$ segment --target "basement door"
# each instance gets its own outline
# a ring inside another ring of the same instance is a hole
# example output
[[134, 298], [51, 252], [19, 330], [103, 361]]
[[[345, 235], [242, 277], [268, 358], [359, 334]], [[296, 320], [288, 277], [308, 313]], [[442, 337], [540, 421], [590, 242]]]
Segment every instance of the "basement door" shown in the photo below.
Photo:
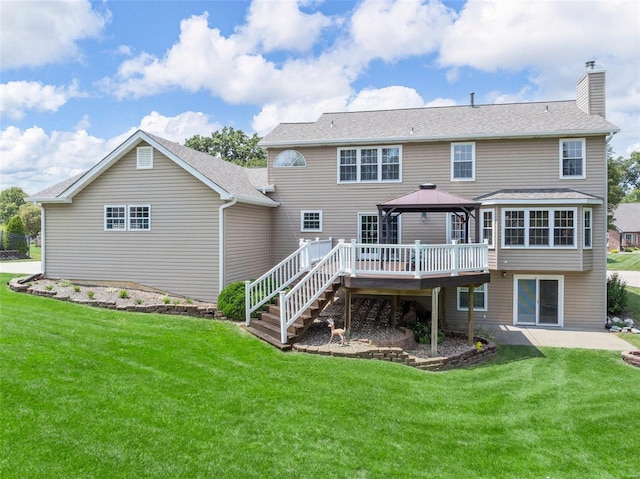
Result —
[[514, 275], [514, 325], [563, 326], [564, 296], [563, 276], [529, 275]]

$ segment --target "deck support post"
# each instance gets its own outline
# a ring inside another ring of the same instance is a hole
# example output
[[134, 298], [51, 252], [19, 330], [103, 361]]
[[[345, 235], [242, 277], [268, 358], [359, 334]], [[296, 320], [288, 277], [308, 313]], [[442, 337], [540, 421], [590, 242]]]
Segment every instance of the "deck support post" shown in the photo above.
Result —
[[432, 300], [431, 317], [431, 356], [433, 357], [437, 356], [438, 330], [438, 313], [439, 309], [438, 302], [438, 298], [440, 291], [441, 287], [436, 287], [431, 290], [432, 295], [431, 300]]
[[439, 296], [439, 315], [441, 325], [443, 330], [447, 328], [446, 307], [446, 296], [447, 288], [441, 288]]
[[468, 333], [467, 331], [468, 339], [468, 345], [473, 347], [474, 339], [474, 292], [475, 286], [471, 284], [468, 288]]
[[352, 307], [352, 296], [350, 288], [345, 288], [345, 307], [344, 311], [345, 319], [345, 333], [348, 339], [350, 336], [351, 323]]

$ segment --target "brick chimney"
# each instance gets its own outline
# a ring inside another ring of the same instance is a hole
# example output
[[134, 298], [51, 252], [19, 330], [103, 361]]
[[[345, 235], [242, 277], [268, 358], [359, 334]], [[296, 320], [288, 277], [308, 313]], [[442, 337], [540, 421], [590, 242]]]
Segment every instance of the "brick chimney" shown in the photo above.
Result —
[[577, 97], [576, 103], [579, 108], [588, 114], [596, 114], [606, 118], [605, 97], [605, 70], [595, 70], [595, 61], [588, 61], [586, 64], [587, 71], [577, 83], [576, 89]]

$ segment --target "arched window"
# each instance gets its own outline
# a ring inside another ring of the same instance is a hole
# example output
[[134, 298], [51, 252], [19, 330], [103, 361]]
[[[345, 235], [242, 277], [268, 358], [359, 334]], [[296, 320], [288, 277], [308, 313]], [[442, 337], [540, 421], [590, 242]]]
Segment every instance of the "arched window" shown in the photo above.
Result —
[[293, 150], [285, 150], [277, 155], [275, 159], [273, 164], [274, 168], [287, 167], [306, 167], [306, 161], [304, 157], [300, 152]]

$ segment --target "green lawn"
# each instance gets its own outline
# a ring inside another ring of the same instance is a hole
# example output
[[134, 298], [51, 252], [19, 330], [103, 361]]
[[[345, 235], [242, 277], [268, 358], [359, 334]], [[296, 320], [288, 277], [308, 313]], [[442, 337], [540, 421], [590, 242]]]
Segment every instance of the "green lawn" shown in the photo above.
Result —
[[638, 477], [638, 461], [630, 439], [638, 435], [636, 418], [640, 413], [640, 370], [622, 363], [618, 352], [522, 347], [502, 347], [496, 360], [472, 369], [431, 374], [396, 364], [279, 352], [238, 329], [235, 324], [182, 317], [116, 312], [10, 292], [5, 285], [10, 275], [0, 275], [0, 405], [0, 478], [162, 478], [166, 477], [203, 478], [621, 478]]
[[617, 271], [640, 271], [640, 251], [627, 253], [607, 253], [607, 269]]

